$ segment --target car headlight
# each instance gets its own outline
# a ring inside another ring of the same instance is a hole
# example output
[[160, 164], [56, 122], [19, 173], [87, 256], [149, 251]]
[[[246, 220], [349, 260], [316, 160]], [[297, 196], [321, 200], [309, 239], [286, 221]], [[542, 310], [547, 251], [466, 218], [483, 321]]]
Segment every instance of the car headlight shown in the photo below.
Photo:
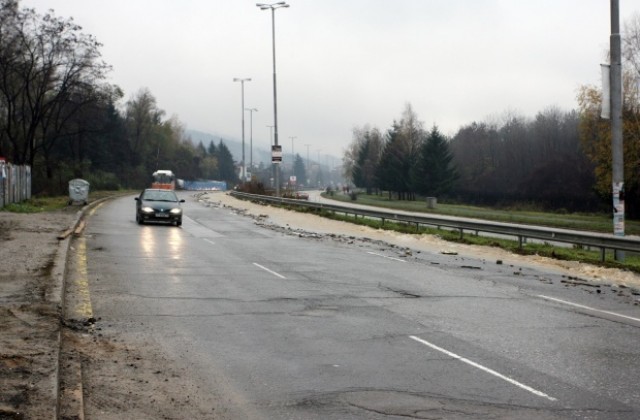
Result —
[[154, 212], [153, 208], [149, 207], [142, 207], [141, 210], [143, 213], [154, 213]]
[[182, 210], [179, 208], [174, 208], [170, 210], [170, 213], [174, 215], [176, 215], [181, 214]]

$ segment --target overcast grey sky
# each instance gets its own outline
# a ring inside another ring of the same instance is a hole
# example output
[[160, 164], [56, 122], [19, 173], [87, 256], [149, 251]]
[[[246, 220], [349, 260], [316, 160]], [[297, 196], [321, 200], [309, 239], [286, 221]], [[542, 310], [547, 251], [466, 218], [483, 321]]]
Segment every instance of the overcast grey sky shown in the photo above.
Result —
[[[340, 154], [351, 141], [353, 128], [369, 124], [386, 130], [409, 102], [427, 128], [436, 123], [445, 134], [453, 135], [462, 125], [495, 117], [511, 111], [530, 117], [552, 105], [568, 111], [577, 107], [576, 94], [580, 84], [600, 84], [600, 64], [605, 61], [610, 32], [610, 0], [288, 0], [290, 8], [276, 10], [276, 46], [279, 138], [285, 153], [290, 153], [292, 135], [296, 153], [306, 154], [306, 143], [313, 152]], [[176, 115], [188, 128], [241, 139], [241, 87], [232, 78], [253, 78], [245, 84], [245, 107], [259, 109], [253, 116], [254, 147], [269, 147], [269, 127], [273, 122], [271, 12], [258, 9], [253, 0], [22, 0], [21, 5], [35, 8], [42, 13], [53, 8], [58, 16], [71, 17], [102, 44], [103, 59], [114, 67], [110, 81], [120, 86], [128, 98], [146, 86], [169, 116]], [[620, 0], [622, 23], [640, 10], [640, 0]], [[250, 130], [248, 112], [246, 116], [246, 139]]]

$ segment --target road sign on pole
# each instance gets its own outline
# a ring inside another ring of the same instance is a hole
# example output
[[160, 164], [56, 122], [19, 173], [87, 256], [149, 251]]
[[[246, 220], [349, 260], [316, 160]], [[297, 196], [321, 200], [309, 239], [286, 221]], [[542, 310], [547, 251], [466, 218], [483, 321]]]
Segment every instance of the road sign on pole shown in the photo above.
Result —
[[282, 162], [282, 146], [280, 145], [272, 145], [272, 163], [274, 163], [278, 164]]

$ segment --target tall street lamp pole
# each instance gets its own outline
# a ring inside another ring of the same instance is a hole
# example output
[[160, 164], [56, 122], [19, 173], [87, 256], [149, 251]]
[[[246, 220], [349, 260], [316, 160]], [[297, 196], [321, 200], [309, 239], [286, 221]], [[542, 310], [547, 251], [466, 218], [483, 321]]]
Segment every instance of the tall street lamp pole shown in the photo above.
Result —
[[253, 138], [252, 131], [253, 124], [252, 120], [252, 116], [253, 112], [259, 111], [255, 108], [245, 108], [245, 111], [249, 111], [250, 113], [250, 169], [252, 174], [253, 172], [253, 168], [252, 149], [253, 149], [252, 142], [252, 136]]
[[[271, 167], [272, 173], [271, 182], [271, 186], [274, 186], [275, 172], [277, 167], [278, 166], [272, 163]], [[270, 148], [272, 147], [273, 143], [273, 130], [274, 126], [272, 125], [267, 125], [267, 126], [270, 130]]]
[[[625, 210], [623, 136], [623, 112], [622, 73], [621, 41], [619, 12], [619, 0], [611, 0], [610, 5], [611, 9], [610, 64], [610, 95], [612, 151], [612, 181], [614, 236], [625, 236]], [[615, 261], [624, 261], [625, 256], [623, 251], [615, 251]]]
[[270, 146], [273, 145], [273, 127], [275, 126], [271, 125], [267, 125], [268, 128], [270, 128]]
[[241, 117], [242, 123], [242, 151], [241, 174], [241, 178], [242, 182], [246, 182], [246, 177], [245, 154], [245, 133], [244, 110], [245, 110], [244, 103], [244, 81], [251, 81], [251, 78], [234, 78], [233, 81], [241, 83], [241, 101], [242, 119]]
[[[275, 28], [275, 10], [279, 8], [288, 8], [290, 5], [283, 1], [271, 4], [257, 3], [256, 6], [263, 10], [271, 10], [272, 20], [272, 41], [273, 75], [273, 80], [274, 122], [274, 145], [278, 146], [277, 98], [276, 69]], [[280, 196], [279, 167], [276, 162], [276, 196]]]
[[298, 138], [296, 137], [298, 136], [290, 136], [289, 138], [291, 139], [292, 149], [291, 154], [292, 152], [292, 162], [295, 163], [294, 146], [294, 139]]
[[305, 169], [306, 170], [306, 174], [305, 174], [307, 178], [305, 181], [307, 186], [309, 185], [310, 175], [310, 167], [309, 152], [309, 148], [311, 144], [305, 144], [305, 145], [307, 149], [307, 161]]

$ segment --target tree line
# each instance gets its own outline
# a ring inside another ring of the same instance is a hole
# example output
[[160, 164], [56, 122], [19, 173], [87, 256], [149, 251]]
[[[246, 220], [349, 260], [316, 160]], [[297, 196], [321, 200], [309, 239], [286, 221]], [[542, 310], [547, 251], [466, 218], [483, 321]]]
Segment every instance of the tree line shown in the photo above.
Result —
[[[610, 121], [601, 117], [602, 88], [597, 86], [585, 85], [580, 87], [577, 97], [578, 108], [568, 112], [551, 106], [530, 119], [511, 112], [490, 121], [473, 122], [463, 126], [451, 137], [443, 136], [435, 125], [430, 131], [424, 129], [410, 104], [406, 105], [399, 121], [394, 121], [386, 132], [367, 126], [354, 129], [352, 140], [343, 158], [344, 176], [357, 186], [370, 192], [387, 191], [390, 197], [401, 199], [414, 199], [418, 196], [436, 196], [461, 202], [488, 205], [533, 205], [542, 209], [577, 211], [611, 211], [612, 171]], [[640, 218], [640, 43], [640, 14], [626, 24], [623, 39], [623, 100], [625, 201], [628, 217]]]
[[[33, 193], [65, 193], [69, 179], [80, 177], [89, 180], [94, 188], [138, 188], [148, 185], [151, 173], [158, 169], [171, 169], [183, 179], [220, 179], [234, 186], [238, 181], [235, 162], [224, 142], [194, 145], [187, 137], [182, 123], [175, 117], [167, 118], [148, 89], [141, 89], [125, 101], [122, 89], [106, 81], [111, 67], [103, 61], [100, 52], [101, 44], [70, 18], [60, 18], [51, 12], [41, 15], [33, 9], [21, 8], [18, 0], [0, 0], [0, 155], [13, 163], [31, 165]], [[420, 196], [434, 196], [478, 204], [534, 203], [545, 208], [573, 210], [609, 210], [611, 206], [611, 171], [610, 122], [600, 117], [602, 93], [600, 87], [585, 85], [579, 89], [577, 110], [564, 111], [551, 107], [530, 118], [511, 113], [490, 121], [473, 122], [462, 127], [452, 136], [445, 136], [436, 126], [426, 129], [410, 105], [406, 106], [401, 115], [386, 131], [370, 126], [356, 128], [343, 160], [344, 176], [357, 186], [372, 192], [384, 192], [395, 198], [412, 200]], [[625, 185], [627, 209], [630, 216], [640, 217], [640, 99], [640, 17], [626, 23], [623, 39], [624, 73], [624, 129]], [[311, 168], [304, 168], [304, 161], [297, 154], [292, 172], [298, 180], [310, 177]], [[265, 181], [273, 177], [271, 166], [256, 169]], [[318, 169], [313, 182], [322, 183], [322, 174]]]
[[101, 44], [91, 35], [85, 34], [72, 18], [60, 18], [51, 12], [41, 15], [35, 9], [21, 8], [18, 0], [0, 0], [0, 155], [15, 164], [31, 165], [33, 192], [57, 194], [66, 192], [68, 180], [78, 177], [89, 180], [93, 188], [139, 188], [148, 185], [152, 173], [158, 169], [172, 169], [179, 177], [187, 179], [207, 178], [224, 180], [232, 185], [238, 182], [233, 157], [222, 140], [216, 145], [212, 142], [206, 148], [201, 144], [193, 146], [178, 118], [166, 118], [149, 89], [141, 89], [122, 105], [124, 94], [120, 88], [106, 81], [111, 67], [101, 59]]

